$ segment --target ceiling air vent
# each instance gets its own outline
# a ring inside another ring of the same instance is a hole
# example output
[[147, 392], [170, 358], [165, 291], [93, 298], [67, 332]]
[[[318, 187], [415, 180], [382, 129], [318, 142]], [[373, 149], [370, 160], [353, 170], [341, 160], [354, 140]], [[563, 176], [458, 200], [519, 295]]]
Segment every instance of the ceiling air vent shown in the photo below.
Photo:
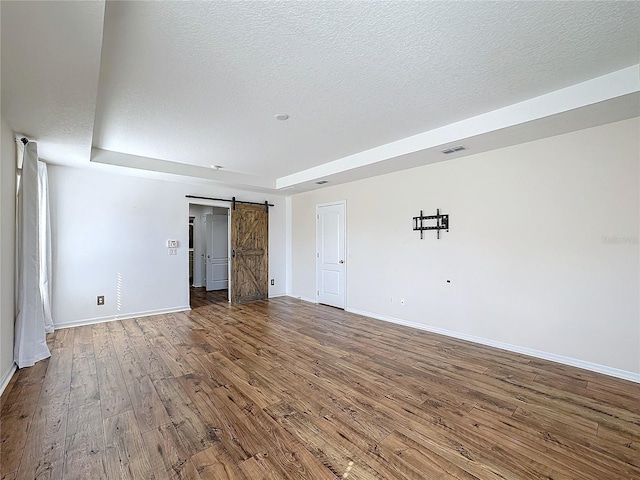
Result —
[[449, 154], [460, 151], [465, 150], [467, 148], [461, 145], [457, 145], [457, 146], [450, 147], [440, 151], [444, 154]]
[[329, 182], [326, 180], [320, 180], [322, 181], [314, 182], [319, 185], [327, 184]]

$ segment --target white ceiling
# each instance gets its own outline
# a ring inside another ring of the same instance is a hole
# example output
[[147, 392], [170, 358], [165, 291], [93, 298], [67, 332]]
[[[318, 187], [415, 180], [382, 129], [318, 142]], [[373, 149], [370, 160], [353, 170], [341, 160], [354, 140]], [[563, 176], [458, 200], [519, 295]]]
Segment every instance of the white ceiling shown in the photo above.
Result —
[[[42, 157], [54, 163], [75, 164], [102, 163], [261, 188], [312, 189], [318, 179], [327, 178], [336, 183], [441, 160], [436, 147], [461, 141], [469, 147], [467, 154], [616, 120], [638, 114], [640, 14], [639, 2], [349, 2], [345, 1], [275, 2], [106, 2], [2, 2], [2, 115], [17, 133], [25, 133], [38, 141]], [[285, 122], [273, 119], [277, 112], [291, 115]], [[215, 172], [210, 165], [224, 166]]]

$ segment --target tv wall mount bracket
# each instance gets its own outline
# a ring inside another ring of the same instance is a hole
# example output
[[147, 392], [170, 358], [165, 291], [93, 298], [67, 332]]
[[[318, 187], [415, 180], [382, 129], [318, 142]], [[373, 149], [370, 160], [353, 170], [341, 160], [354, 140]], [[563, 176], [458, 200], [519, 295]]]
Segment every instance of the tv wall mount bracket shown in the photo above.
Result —
[[[427, 230], [437, 230], [437, 239], [440, 239], [440, 230], [444, 230], [449, 231], [449, 214], [440, 214], [440, 209], [436, 209], [436, 215], [430, 215], [424, 216], [422, 209], [419, 216], [413, 218], [413, 231], [420, 231], [420, 238], [423, 239], [424, 231]], [[433, 220], [435, 220], [435, 225], [433, 224]]]

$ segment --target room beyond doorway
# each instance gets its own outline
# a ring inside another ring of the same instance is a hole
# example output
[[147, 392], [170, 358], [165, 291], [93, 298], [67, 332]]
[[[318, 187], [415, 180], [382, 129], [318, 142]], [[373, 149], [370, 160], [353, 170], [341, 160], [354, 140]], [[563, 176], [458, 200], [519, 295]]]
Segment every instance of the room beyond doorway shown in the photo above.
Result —
[[193, 204], [189, 203], [189, 256], [190, 300], [194, 299], [194, 292], [200, 292], [208, 294], [215, 292], [212, 298], [218, 301], [224, 296], [224, 301], [228, 301], [228, 296], [230, 287], [229, 270], [230, 265], [229, 242], [229, 207], [214, 205]]

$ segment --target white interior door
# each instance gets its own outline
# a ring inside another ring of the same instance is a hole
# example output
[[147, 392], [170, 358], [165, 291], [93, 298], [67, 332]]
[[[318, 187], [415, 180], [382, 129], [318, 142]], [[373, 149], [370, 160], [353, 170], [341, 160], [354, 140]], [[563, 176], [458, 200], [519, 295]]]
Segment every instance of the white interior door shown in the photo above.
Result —
[[205, 221], [207, 234], [206, 245], [206, 291], [228, 289], [228, 215], [222, 215], [208, 214]]
[[341, 308], [345, 308], [346, 301], [345, 226], [345, 202], [335, 203], [336, 204], [322, 205], [317, 206], [317, 302]]

